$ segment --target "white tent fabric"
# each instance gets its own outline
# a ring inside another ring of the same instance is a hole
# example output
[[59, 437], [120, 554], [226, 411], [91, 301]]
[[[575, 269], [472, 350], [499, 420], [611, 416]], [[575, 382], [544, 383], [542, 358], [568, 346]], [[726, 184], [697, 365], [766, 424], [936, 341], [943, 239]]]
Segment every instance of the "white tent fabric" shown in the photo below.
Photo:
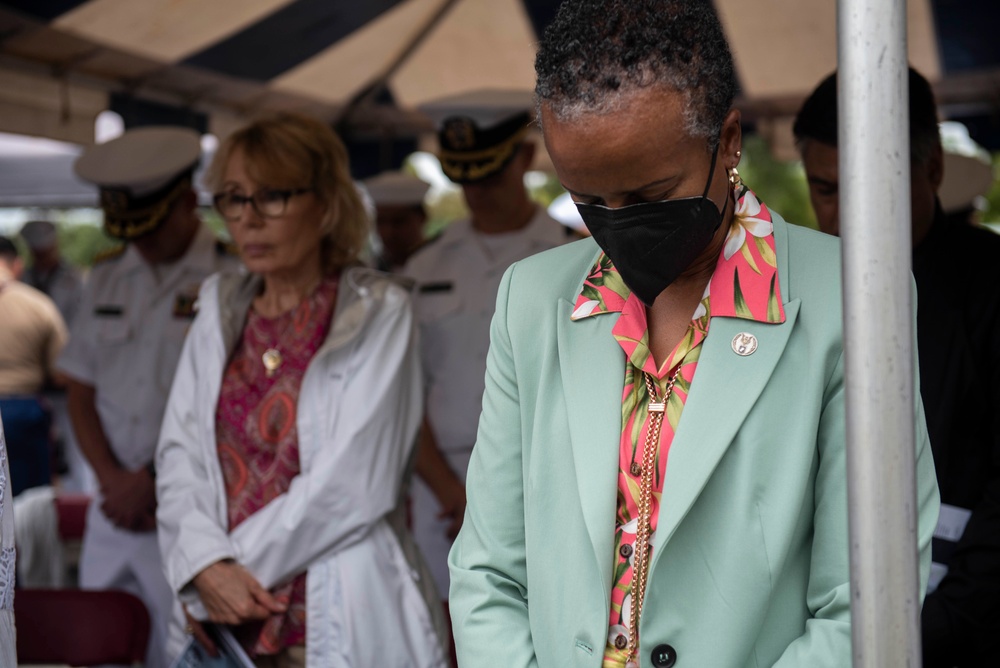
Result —
[[[0, 0], [0, 131], [56, 138], [82, 144], [93, 141], [93, 117], [123, 99], [153, 103], [198, 116], [210, 132], [222, 137], [249, 118], [271, 109], [298, 109], [335, 122], [346, 118], [355, 135], [379, 138], [426, 135], [432, 124], [415, 109], [428, 100], [479, 88], [532, 89], [536, 34], [560, 2], [554, 0], [303, 0]], [[742, 92], [737, 104], [779, 156], [794, 157], [790, 119], [815, 83], [836, 67], [836, 3], [832, 0], [772, 0], [755, 4], [736, 0], [712, 0], [732, 46]], [[955, 37], [953, 12], [962, 10], [964, 25], [976, 22], [976, 13], [1000, 17], [991, 0], [973, 0], [958, 4], [941, 0], [908, 0], [909, 58], [936, 86], [944, 106], [985, 118], [997, 116], [1000, 81], [1000, 52], [980, 33], [969, 47]]]
[[76, 179], [71, 167], [82, 149], [73, 144], [35, 138], [0, 134], [0, 207], [45, 207], [60, 208], [97, 206], [96, 189]]
[[[81, 0], [46, 23], [44, 17], [6, 7], [31, 3], [0, 3], [0, 31], [7, 34], [0, 51], [0, 92], [0, 130], [89, 142], [87, 121], [107, 105], [107, 92], [118, 92], [206, 113], [219, 135], [252, 114], [271, 108], [299, 108], [331, 119], [395, 64], [387, 83], [402, 113], [357, 113], [356, 123], [408, 134], [430, 128], [412, 109], [431, 99], [482, 87], [531, 90], [536, 36], [522, 0], [378, 0], [369, 4], [381, 8], [361, 26], [274, 76], [234, 76], [208, 67], [205, 54], [238, 40], [257, 27], [263, 34], [256, 42], [248, 39], [238, 70], [252, 73], [256, 61], [274, 60], [274, 52], [295, 46], [282, 17], [321, 3], [299, 0]], [[757, 117], [786, 116], [819, 79], [835, 67], [836, 41], [835, 3], [828, 0], [775, 0], [750, 6], [738, 0], [714, 0], [733, 48], [747, 109]], [[935, 81], [941, 73], [930, 0], [909, 0], [910, 50], [913, 63]], [[348, 13], [368, 11], [354, 8], [337, 13], [325, 8], [317, 21], [349, 20]], [[266, 39], [269, 29], [275, 32], [273, 42]], [[407, 52], [420, 35], [423, 41]]]

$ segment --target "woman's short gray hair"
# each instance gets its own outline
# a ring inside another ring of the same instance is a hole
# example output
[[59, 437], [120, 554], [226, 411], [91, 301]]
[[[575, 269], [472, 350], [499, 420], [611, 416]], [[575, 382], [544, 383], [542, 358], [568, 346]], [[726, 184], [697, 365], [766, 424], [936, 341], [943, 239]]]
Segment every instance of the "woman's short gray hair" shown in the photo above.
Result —
[[536, 98], [540, 107], [543, 103], [556, 118], [567, 119], [586, 114], [607, 114], [619, 109], [629, 92], [643, 88], [658, 86], [677, 91], [685, 97], [686, 129], [694, 136], [705, 138], [712, 149], [717, 144], [724, 119], [732, 107], [737, 85], [732, 56], [717, 16], [709, 3], [692, 0], [580, 0], [562, 3], [555, 19], [545, 31], [536, 59]]

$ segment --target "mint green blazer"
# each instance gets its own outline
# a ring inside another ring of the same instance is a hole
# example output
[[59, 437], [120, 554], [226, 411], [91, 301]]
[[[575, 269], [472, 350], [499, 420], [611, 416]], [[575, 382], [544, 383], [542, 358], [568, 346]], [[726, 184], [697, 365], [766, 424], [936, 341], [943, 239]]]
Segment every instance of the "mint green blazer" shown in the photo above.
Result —
[[[651, 650], [665, 643], [674, 649], [679, 668], [842, 667], [851, 665], [843, 356], [839, 242], [831, 237], [790, 225], [775, 215], [774, 230], [786, 322], [778, 325], [721, 317], [712, 319], [692, 387], [671, 448], [640, 630], [640, 665], [652, 667]], [[468, 504], [464, 526], [450, 554], [452, 622], [461, 668], [599, 667], [607, 643], [625, 355], [612, 335], [614, 315], [569, 320], [583, 279], [600, 251], [589, 239], [531, 257], [509, 268], [500, 287], [492, 328], [483, 409], [467, 480]], [[923, 412], [917, 391], [917, 464], [921, 592], [926, 585], [939, 500]], [[730, 342], [741, 331], [758, 337], [758, 350], [745, 358], [735, 354]]]

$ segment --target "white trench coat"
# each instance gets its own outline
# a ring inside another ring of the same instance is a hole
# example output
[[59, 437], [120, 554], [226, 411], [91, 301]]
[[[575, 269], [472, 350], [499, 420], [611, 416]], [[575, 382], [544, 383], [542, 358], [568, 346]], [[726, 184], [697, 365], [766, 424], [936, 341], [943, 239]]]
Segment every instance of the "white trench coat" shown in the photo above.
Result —
[[[215, 416], [225, 365], [240, 336], [249, 306], [261, 283], [257, 276], [221, 274], [207, 280], [200, 293], [198, 314], [183, 349], [162, 428], [156, 455], [159, 541], [168, 582], [197, 619], [207, 615], [190, 580], [203, 569], [221, 559], [233, 559], [247, 568], [267, 589], [307, 571], [307, 668], [417, 668], [446, 666], [447, 627], [429, 575], [404, 523], [403, 499], [415, 437], [422, 414], [421, 381], [411, 306], [407, 292], [380, 273], [353, 267], [342, 274], [331, 331], [303, 376], [297, 414], [301, 472], [287, 491], [228, 533], [226, 493], [215, 440]], [[183, 639], [179, 613], [171, 630], [171, 650], [179, 652]]]

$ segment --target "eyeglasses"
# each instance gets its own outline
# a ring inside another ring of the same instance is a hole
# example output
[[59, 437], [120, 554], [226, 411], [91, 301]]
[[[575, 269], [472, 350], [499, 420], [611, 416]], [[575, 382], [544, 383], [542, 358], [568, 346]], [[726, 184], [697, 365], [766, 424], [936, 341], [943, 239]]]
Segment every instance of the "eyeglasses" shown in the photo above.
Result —
[[227, 221], [237, 221], [242, 215], [246, 204], [250, 203], [257, 215], [263, 218], [279, 218], [286, 212], [288, 202], [291, 197], [311, 191], [313, 188], [300, 188], [296, 189], [259, 189], [250, 196], [246, 196], [235, 192], [226, 192], [214, 194], [213, 201], [216, 209]]

